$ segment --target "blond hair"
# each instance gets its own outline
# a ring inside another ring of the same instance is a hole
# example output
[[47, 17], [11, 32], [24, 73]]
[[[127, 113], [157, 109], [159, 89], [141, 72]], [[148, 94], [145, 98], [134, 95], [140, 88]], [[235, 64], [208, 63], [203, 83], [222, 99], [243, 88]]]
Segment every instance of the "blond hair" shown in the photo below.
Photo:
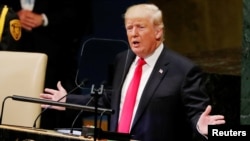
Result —
[[[148, 4], [142, 3], [144, 4], [139, 4], [133, 5], [129, 7], [128, 7], [124, 15], [125, 21], [128, 18], [149, 18], [151, 19], [153, 24], [158, 28], [161, 28], [164, 32], [164, 27], [162, 11], [154, 4]], [[162, 41], [164, 38], [165, 37], [162, 37]]]

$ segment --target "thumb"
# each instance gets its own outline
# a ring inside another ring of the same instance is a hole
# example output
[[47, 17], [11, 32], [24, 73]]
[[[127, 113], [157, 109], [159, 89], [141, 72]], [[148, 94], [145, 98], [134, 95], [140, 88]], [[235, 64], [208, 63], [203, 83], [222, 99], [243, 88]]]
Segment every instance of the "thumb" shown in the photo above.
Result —
[[211, 105], [208, 105], [202, 115], [209, 115], [210, 114], [212, 109]]
[[57, 87], [59, 91], [66, 91], [63, 87], [60, 80], [59, 82], [58, 80]]

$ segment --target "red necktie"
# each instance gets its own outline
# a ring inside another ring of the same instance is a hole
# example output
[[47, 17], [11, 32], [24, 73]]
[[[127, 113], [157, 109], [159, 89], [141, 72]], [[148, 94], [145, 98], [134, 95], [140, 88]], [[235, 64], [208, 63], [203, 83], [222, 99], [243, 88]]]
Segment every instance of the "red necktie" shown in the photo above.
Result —
[[130, 129], [131, 120], [132, 120], [133, 111], [136, 99], [136, 97], [140, 82], [142, 71], [142, 66], [146, 63], [143, 58], [140, 58], [138, 61], [138, 63], [134, 73], [134, 75], [131, 81], [127, 91], [121, 115], [118, 127], [118, 132], [129, 133]]

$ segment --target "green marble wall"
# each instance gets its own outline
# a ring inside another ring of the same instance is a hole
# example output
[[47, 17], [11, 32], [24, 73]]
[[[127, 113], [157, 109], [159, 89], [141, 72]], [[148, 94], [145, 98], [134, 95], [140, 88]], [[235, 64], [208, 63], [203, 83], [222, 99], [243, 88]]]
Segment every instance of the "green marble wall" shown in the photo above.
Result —
[[214, 51], [221, 50], [234, 49], [241, 50], [242, 40], [242, 0], [149, 0], [149, 2], [155, 3], [162, 9], [164, 17], [164, 21], [166, 29], [165, 36], [165, 41], [170, 47], [179, 52], [184, 54], [191, 53], [195, 53], [199, 52], [205, 55], [207, 51]]
[[242, 67], [241, 92], [241, 117], [240, 115], [241, 124], [250, 124], [250, 78], [249, 80], [250, 76], [250, 1], [248, 0], [243, 0], [243, 32], [242, 51]]

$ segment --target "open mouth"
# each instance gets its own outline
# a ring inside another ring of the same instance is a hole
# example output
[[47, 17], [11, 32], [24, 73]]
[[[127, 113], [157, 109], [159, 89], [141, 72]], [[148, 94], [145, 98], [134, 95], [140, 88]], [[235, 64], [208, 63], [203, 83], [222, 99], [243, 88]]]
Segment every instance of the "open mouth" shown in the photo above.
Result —
[[140, 42], [136, 41], [131, 42], [133, 43], [133, 46], [138, 46], [140, 44], [138, 43]]

